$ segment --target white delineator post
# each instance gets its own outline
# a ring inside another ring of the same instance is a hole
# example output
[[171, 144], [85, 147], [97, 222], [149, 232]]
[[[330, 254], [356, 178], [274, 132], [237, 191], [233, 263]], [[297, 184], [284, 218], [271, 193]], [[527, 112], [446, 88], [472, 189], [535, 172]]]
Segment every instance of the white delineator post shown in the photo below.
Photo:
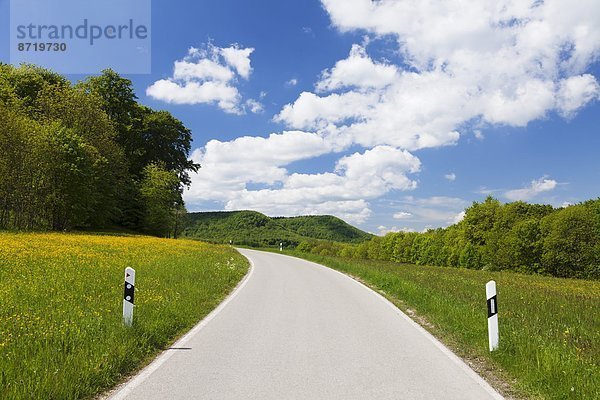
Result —
[[134, 298], [135, 270], [129, 267], [128, 266], [125, 270], [124, 296], [123, 299], [123, 321], [125, 325], [130, 326], [132, 325], [133, 320]]
[[487, 310], [488, 312], [488, 326], [489, 346], [491, 352], [497, 349], [499, 344], [498, 314], [497, 296], [496, 285], [495, 281], [489, 281], [486, 285]]
[[282, 252], [283, 248], [283, 244], [284, 243], [280, 242], [280, 252]]

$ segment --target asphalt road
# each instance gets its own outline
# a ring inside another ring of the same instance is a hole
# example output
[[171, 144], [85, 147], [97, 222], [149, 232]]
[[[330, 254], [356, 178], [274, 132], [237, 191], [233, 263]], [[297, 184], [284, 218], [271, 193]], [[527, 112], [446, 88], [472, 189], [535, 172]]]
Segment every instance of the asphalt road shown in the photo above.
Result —
[[283, 255], [240, 249], [241, 253], [251, 260], [254, 268], [230, 298], [187, 335], [113, 395], [112, 399], [278, 399], [409, 399], [480, 400], [502, 398], [464, 363], [378, 294], [340, 273], [316, 264]]

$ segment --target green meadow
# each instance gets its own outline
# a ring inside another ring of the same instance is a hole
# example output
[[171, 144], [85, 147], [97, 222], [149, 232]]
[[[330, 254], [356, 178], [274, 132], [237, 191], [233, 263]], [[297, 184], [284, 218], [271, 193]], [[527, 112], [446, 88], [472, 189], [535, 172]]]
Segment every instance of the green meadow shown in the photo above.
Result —
[[[217, 306], [245, 275], [248, 265], [245, 258], [228, 246], [210, 245], [196, 241], [163, 239], [140, 236], [121, 236], [44, 233], [0, 233], [0, 399], [69, 399], [88, 398], [113, 386], [129, 374], [145, 364]], [[136, 302], [133, 327], [129, 328], [122, 325], [123, 273], [126, 266], [136, 269]]]

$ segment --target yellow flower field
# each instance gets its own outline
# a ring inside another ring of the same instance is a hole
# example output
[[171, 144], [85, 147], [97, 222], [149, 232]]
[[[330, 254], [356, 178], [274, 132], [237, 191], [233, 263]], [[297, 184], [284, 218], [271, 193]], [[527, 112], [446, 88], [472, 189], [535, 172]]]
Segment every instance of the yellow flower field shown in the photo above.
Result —
[[[231, 247], [205, 244], [197, 241], [160, 239], [142, 236], [123, 236], [51, 233], [0, 233], [0, 399], [72, 399], [89, 397], [117, 383], [122, 377], [145, 362], [192, 326], [215, 307], [232, 289], [247, 272], [248, 262]], [[127, 266], [136, 269], [136, 304], [133, 327], [129, 328], [122, 326], [123, 272]]]

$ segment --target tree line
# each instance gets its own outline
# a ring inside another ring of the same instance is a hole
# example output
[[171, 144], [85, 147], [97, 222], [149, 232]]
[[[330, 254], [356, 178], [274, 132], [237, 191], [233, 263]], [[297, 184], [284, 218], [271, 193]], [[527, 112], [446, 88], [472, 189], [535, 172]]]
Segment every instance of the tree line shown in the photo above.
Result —
[[402, 232], [390, 233], [382, 237], [375, 237], [358, 245], [352, 245], [333, 242], [302, 242], [296, 249], [317, 254], [359, 259], [383, 260], [403, 263], [488, 270], [504, 270], [564, 277], [600, 279], [600, 198], [561, 208], [554, 208], [549, 205], [529, 204], [521, 201], [505, 204], [489, 196], [485, 201], [473, 203], [466, 211], [462, 221], [449, 227], [436, 229], [421, 233], [413, 232]]
[[74, 84], [59, 74], [31, 65], [13, 66], [0, 63], [0, 229], [47, 229], [51, 230], [121, 228], [163, 236], [176, 235], [181, 214], [185, 212], [182, 196], [183, 188], [190, 183], [189, 173], [200, 167], [188, 159], [192, 138], [190, 130], [168, 112], [154, 110], [138, 103], [131, 81], [110, 70], [104, 70], [101, 75], [90, 77]]

